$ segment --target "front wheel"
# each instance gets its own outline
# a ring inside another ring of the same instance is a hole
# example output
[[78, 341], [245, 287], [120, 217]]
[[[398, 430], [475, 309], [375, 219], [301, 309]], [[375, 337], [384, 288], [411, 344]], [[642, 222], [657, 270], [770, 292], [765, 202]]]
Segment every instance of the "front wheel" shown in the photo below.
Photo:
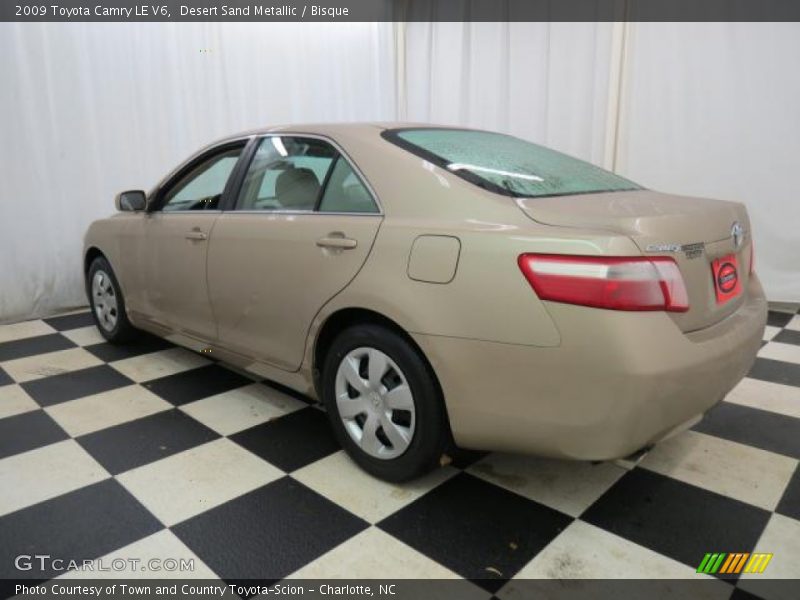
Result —
[[322, 398], [339, 441], [354, 461], [372, 475], [388, 481], [399, 482], [419, 476], [437, 465], [450, 440], [445, 410], [437, 382], [418, 350], [400, 335], [387, 328], [372, 324], [366, 324], [345, 329], [333, 342], [325, 358], [322, 373]]
[[95, 322], [102, 336], [111, 343], [123, 343], [135, 337], [136, 331], [127, 318], [124, 299], [117, 280], [109, 263], [104, 257], [97, 257], [91, 264], [86, 276], [86, 286], [92, 312]]

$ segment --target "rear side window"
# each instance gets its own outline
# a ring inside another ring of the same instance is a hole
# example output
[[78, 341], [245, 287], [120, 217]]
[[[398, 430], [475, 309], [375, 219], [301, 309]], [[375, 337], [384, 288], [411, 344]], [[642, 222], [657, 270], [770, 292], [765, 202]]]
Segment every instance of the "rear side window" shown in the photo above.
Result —
[[370, 194], [346, 159], [329, 143], [321, 139], [296, 136], [276, 136], [265, 136], [259, 143], [246, 174], [236, 206], [236, 210], [246, 210], [354, 213], [379, 213], [378, 207]]
[[319, 212], [368, 213], [377, 213], [378, 209], [370, 194], [346, 160], [339, 156], [336, 160], [334, 167], [329, 179], [319, 206]]
[[335, 149], [324, 141], [313, 138], [306, 138], [291, 136], [268, 136], [261, 140], [247, 173], [240, 193], [237, 210], [288, 210], [313, 211], [315, 207], [328, 171], [337, 155]]
[[425, 128], [387, 130], [382, 134], [386, 139], [484, 189], [513, 197], [539, 197], [634, 190], [641, 189], [637, 184], [591, 164], [506, 134], [472, 130]]

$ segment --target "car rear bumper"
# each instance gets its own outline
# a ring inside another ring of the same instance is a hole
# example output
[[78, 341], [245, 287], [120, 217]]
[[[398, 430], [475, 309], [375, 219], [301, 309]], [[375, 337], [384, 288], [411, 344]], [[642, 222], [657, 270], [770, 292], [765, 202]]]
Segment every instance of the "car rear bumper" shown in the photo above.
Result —
[[736, 312], [711, 327], [687, 334], [680, 331], [667, 313], [609, 311], [548, 302], [548, 309], [561, 334], [562, 342], [558, 347], [534, 347], [437, 336], [413, 335], [434, 367], [443, 389], [455, 443], [465, 448], [529, 453], [562, 458], [602, 460], [626, 456], [689, 425], [726, 395], [749, 370], [759, 349], [766, 321], [767, 305], [759, 280], [754, 276], [747, 286], [745, 301]]

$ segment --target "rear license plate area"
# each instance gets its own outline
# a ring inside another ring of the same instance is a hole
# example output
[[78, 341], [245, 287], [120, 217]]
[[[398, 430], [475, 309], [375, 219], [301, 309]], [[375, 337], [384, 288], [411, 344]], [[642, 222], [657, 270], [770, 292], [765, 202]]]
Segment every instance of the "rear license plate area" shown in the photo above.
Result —
[[731, 254], [715, 259], [712, 263], [712, 272], [717, 304], [723, 304], [736, 297], [741, 293], [741, 279], [739, 269], [738, 260], [735, 254]]

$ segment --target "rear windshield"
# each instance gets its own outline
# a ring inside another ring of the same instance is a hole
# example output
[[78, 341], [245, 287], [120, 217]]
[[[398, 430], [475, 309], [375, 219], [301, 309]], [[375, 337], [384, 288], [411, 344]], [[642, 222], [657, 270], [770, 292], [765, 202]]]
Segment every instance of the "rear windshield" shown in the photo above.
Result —
[[515, 197], [539, 197], [633, 190], [642, 189], [637, 184], [591, 164], [509, 135], [484, 131], [428, 128], [386, 130], [383, 134], [386, 139], [474, 184], [493, 192]]

